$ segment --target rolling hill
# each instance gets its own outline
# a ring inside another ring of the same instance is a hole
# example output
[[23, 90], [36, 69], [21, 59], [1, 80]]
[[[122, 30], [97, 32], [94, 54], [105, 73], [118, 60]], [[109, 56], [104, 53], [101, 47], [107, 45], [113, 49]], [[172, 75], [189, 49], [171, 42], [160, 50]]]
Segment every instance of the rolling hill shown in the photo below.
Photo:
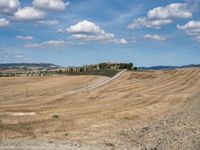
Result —
[[5, 72], [3, 73], [8, 72], [10, 73], [15, 72], [35, 72], [44, 71], [48, 71], [61, 68], [61, 66], [49, 63], [7, 63], [3, 64], [0, 64], [0, 72]]

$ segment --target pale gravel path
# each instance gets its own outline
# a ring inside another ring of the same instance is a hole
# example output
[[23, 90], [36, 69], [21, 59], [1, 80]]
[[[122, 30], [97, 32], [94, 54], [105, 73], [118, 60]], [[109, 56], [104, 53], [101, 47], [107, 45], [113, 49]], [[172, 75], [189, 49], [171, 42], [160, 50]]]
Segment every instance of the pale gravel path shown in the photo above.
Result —
[[95, 89], [104, 85], [118, 78], [124, 73], [128, 70], [126, 69], [123, 70], [115, 75], [114, 77], [108, 78], [104, 80], [99, 82], [92, 85], [88, 85], [88, 87], [86, 87], [82, 88], [67, 92], [64, 93], [59, 95], [60, 96], [65, 96], [73, 94], [78, 94], [76, 93], [84, 92], [86, 91]]

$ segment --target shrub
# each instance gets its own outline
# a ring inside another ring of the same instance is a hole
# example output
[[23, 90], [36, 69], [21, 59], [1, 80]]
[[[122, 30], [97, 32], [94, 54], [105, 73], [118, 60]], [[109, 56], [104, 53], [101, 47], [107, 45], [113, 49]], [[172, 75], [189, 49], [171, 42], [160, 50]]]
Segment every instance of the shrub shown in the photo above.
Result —
[[53, 114], [53, 116], [51, 117], [55, 118], [59, 118], [59, 115], [57, 114]]
[[136, 67], [134, 67], [133, 70], [136, 71], [139, 69]]

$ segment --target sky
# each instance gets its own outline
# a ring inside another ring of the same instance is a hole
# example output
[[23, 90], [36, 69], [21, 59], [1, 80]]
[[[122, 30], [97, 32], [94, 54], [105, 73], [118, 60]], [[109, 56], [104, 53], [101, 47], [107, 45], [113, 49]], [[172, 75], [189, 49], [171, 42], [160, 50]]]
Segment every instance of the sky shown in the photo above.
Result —
[[131, 62], [136, 66], [178, 65], [195, 64], [200, 64], [200, 0], [111, 0], [23, 0], [0, 0], [0, 63], [52, 63], [64, 66], [77, 66], [89, 64], [94, 64], [102, 62]]

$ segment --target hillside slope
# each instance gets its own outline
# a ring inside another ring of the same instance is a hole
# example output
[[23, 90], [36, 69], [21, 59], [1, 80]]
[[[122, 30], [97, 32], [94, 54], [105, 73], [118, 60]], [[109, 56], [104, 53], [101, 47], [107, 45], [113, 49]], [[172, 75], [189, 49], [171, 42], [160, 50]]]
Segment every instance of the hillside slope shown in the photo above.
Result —
[[[65, 84], [61, 86], [58, 84], [55, 86], [59, 89], [56, 95], [48, 93], [49, 88], [42, 87], [49, 84], [42, 83], [57, 83], [57, 80], [50, 78], [52, 82], [44, 82], [44, 78], [39, 78], [34, 80], [33, 85], [29, 80], [34, 78], [26, 78], [27, 82], [17, 81], [22, 87], [29, 83], [30, 87], [35, 87], [35, 91], [28, 96], [18, 93], [15, 89], [20, 86], [16, 84], [17, 80], [4, 79], [1, 85], [0, 114], [0, 138], [5, 140], [0, 144], [0, 148], [6, 148], [7, 144], [19, 148], [37, 145], [44, 146], [47, 150], [55, 146], [61, 149], [69, 148], [72, 149], [159, 149], [167, 150], [176, 149], [199, 149], [200, 145], [200, 131], [199, 112], [200, 102], [199, 98], [200, 80], [200, 69], [182, 69], [180, 70], [142, 72], [127, 72], [118, 78], [98, 88], [73, 94], [69, 92], [82, 87], [86, 87], [90, 81], [89, 76], [82, 77], [78, 75], [75, 80], [74, 77], [69, 77]], [[14, 92], [6, 92], [5, 86], [9, 86], [9, 90]], [[93, 82], [98, 82], [101, 78], [96, 78]], [[67, 87], [64, 91], [62, 87]]]

